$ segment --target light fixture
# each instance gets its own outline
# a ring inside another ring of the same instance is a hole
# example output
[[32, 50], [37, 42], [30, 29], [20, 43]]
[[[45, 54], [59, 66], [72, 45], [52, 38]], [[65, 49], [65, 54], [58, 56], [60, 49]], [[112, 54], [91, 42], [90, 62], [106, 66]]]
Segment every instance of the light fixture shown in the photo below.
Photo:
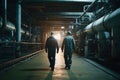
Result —
[[61, 26], [61, 29], [64, 29], [64, 26]]

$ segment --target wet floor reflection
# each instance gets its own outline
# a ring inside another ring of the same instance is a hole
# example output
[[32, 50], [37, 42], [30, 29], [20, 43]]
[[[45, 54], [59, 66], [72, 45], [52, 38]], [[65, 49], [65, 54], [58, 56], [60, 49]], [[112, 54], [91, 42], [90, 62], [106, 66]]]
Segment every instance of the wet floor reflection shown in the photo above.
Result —
[[55, 67], [58, 68], [63, 68], [65, 66], [64, 59], [64, 55], [61, 50], [62, 49], [59, 49], [59, 53], [57, 54], [56, 55]]

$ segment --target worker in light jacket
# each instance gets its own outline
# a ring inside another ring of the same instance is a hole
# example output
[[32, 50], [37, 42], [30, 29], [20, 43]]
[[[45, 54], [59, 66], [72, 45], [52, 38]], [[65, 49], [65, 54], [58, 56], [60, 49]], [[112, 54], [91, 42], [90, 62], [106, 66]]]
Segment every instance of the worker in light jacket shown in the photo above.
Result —
[[72, 36], [70, 30], [69, 32], [68, 30], [67, 35], [64, 39], [62, 44], [62, 48], [61, 48], [63, 53], [64, 50], [64, 55], [65, 65], [65, 69], [70, 69], [72, 62], [72, 54], [74, 50], [75, 52], [75, 42], [73, 37]]

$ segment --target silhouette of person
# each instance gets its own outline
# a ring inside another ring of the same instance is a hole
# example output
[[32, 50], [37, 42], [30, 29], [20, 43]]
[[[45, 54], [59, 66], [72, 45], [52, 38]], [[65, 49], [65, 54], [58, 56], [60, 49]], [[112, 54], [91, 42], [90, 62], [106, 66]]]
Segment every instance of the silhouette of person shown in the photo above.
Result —
[[50, 65], [52, 71], [54, 71], [55, 59], [56, 49], [58, 54], [59, 50], [59, 48], [57, 40], [55, 39], [53, 35], [55, 33], [51, 32], [51, 36], [47, 38], [45, 45], [45, 50], [47, 54], [48, 52], [48, 58]]
[[75, 49], [75, 43], [74, 39], [71, 35], [71, 33], [72, 32], [68, 31], [66, 36], [63, 41], [62, 46], [61, 50], [62, 48], [62, 53], [64, 50], [64, 54], [65, 66], [66, 64], [65, 69], [68, 69], [69, 70], [71, 66], [72, 62], [72, 54]]

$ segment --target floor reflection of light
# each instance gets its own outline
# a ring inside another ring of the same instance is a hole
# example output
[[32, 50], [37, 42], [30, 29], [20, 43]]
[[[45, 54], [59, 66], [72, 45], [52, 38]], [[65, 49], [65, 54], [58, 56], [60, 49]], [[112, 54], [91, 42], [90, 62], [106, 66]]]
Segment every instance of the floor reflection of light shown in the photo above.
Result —
[[62, 67], [60, 68], [64, 67], [65, 63], [64, 62], [64, 56], [62, 50], [61, 52], [61, 48], [59, 48], [59, 53], [56, 54], [56, 65], [55, 63], [56, 67], [57, 68], [59, 68]]

